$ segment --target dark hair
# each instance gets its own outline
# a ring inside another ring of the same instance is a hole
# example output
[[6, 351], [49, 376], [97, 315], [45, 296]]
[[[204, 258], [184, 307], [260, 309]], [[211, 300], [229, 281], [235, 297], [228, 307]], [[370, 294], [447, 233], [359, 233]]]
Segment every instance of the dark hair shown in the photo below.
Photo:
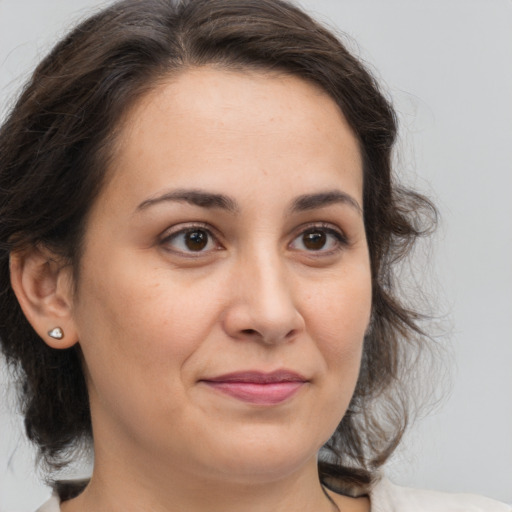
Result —
[[61, 351], [51, 349], [39, 338], [25, 318], [9, 283], [9, 252], [28, 246], [46, 246], [69, 260], [78, 275], [82, 239], [89, 210], [105, 180], [106, 165], [115, 152], [116, 137], [123, 118], [138, 98], [157, 86], [163, 78], [191, 67], [213, 65], [227, 68], [271, 70], [292, 74], [319, 86], [336, 101], [359, 141], [364, 164], [363, 208], [373, 281], [372, 320], [365, 340], [360, 376], [349, 409], [325, 449], [319, 465], [322, 481], [342, 489], [351, 483], [364, 490], [401, 439], [408, 419], [407, 391], [401, 377], [410, 350], [428, 340], [419, 326], [420, 315], [404, 306], [394, 284], [394, 268], [407, 254], [416, 238], [429, 230], [435, 220], [435, 209], [426, 198], [395, 185], [390, 161], [397, 130], [394, 111], [370, 73], [333, 34], [294, 5], [281, 0], [124, 0], [112, 5], [82, 23], [60, 42], [36, 69], [0, 131], [0, 334], [2, 347], [8, 361], [20, 372], [22, 383], [21, 396], [28, 437], [37, 444], [44, 460], [54, 468], [65, 465], [69, 458], [69, 449], [91, 436], [91, 421], [86, 386], [81, 366], [79, 347]]

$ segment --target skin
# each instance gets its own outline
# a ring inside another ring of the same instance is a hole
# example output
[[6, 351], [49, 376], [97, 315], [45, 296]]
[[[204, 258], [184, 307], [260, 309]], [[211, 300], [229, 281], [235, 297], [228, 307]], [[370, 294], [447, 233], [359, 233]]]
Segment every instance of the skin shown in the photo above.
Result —
[[[63, 512], [93, 510], [212, 511], [333, 511], [319, 484], [316, 461], [319, 448], [327, 441], [345, 413], [356, 384], [371, 305], [371, 275], [362, 212], [362, 163], [357, 141], [335, 102], [316, 87], [295, 77], [259, 72], [232, 72], [207, 67], [187, 70], [144, 97], [127, 116], [106, 186], [92, 208], [87, 227], [76, 294], [67, 269], [52, 269], [44, 279], [25, 260], [13, 261], [14, 273], [39, 276], [30, 300], [19, 300], [27, 313], [36, 296], [44, 296], [49, 312], [31, 317], [35, 328], [44, 335], [54, 325], [64, 326], [65, 346], [79, 341], [84, 357], [94, 430], [95, 466], [91, 483], [81, 496], [62, 505]], [[300, 373], [306, 380], [293, 396], [275, 405], [254, 404], [228, 396], [205, 383], [205, 379], [235, 371], [252, 370], [268, 372], [284, 368]], [[369, 510], [368, 500], [333, 496], [341, 510]], [[184, 190], [227, 196], [227, 205], [200, 197]], [[206, 246], [190, 245], [190, 231], [199, 232]], [[309, 205], [297, 206], [298, 197], [318, 195]], [[304, 235], [306, 231], [321, 240], [313, 246]]]

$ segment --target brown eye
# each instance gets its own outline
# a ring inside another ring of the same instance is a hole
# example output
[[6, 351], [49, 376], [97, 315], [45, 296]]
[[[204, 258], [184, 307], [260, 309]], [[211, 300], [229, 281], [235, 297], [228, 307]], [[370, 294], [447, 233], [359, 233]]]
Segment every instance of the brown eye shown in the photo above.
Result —
[[317, 231], [308, 231], [303, 234], [303, 244], [306, 249], [315, 251], [320, 250], [324, 247], [327, 241], [327, 236], [325, 232]]
[[163, 239], [162, 244], [173, 252], [182, 253], [206, 253], [219, 248], [219, 245], [215, 238], [209, 230], [198, 227], [189, 227], [176, 232]]
[[207, 247], [208, 243], [209, 237], [207, 232], [203, 230], [196, 230], [188, 232], [184, 235], [184, 242], [187, 248], [192, 251], [200, 251]]
[[298, 236], [294, 239], [290, 245], [290, 249], [309, 252], [316, 252], [320, 254], [328, 254], [347, 245], [347, 240], [344, 234], [339, 230], [329, 226], [314, 226], [305, 230]]

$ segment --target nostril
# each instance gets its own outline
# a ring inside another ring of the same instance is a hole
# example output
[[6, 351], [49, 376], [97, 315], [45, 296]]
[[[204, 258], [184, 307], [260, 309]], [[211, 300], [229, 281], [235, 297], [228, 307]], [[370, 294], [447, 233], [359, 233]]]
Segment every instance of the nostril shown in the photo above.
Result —
[[253, 335], [257, 334], [257, 331], [253, 329], [246, 329], [242, 330], [242, 333], [249, 335]]

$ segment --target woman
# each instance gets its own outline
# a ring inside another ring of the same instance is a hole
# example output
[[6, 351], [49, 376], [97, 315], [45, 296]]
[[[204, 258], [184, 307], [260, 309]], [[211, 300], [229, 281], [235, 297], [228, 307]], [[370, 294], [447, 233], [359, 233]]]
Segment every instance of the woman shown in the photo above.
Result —
[[395, 293], [392, 270], [418, 236], [427, 232], [435, 210], [425, 198], [397, 187], [391, 180], [390, 153], [396, 133], [394, 112], [367, 71], [333, 36], [298, 9], [281, 1], [200, 0], [183, 2], [127, 0], [114, 5], [80, 25], [41, 63], [0, 132], [2, 273], [1, 340], [7, 359], [24, 371], [23, 400], [27, 432], [49, 465], [62, 466], [71, 447], [94, 440], [94, 468], [91, 481], [57, 486], [59, 493], [41, 511], [131, 510], [302, 510], [306, 511], [445, 510], [472, 506], [479, 510], [510, 510], [505, 506], [479, 497], [445, 497], [395, 488], [377, 472], [399, 442], [408, 421], [402, 372], [413, 347], [426, 343], [417, 314], [406, 308]]

